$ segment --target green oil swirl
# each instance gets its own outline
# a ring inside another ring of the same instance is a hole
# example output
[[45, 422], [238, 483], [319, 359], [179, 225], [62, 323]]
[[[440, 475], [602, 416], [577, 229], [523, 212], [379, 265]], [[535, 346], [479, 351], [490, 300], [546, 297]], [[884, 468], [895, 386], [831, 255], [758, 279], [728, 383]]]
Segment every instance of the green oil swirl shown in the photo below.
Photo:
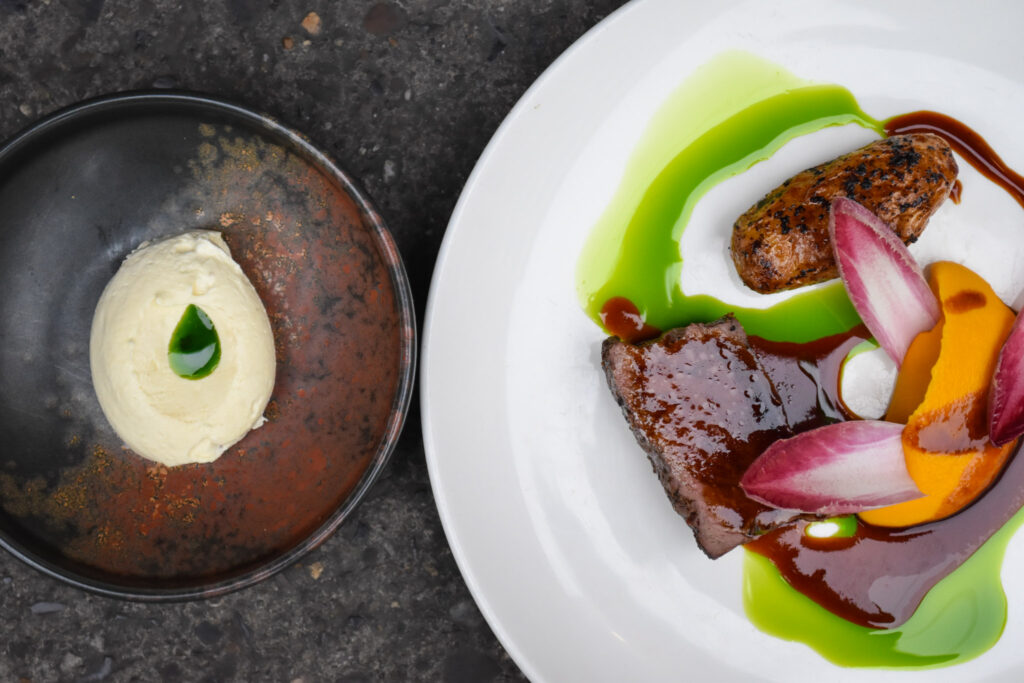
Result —
[[[656, 113], [631, 156], [620, 185], [585, 244], [577, 266], [576, 287], [582, 308], [599, 326], [601, 306], [612, 297], [627, 297], [638, 307], [648, 323], [662, 329], [712, 320], [732, 311], [749, 333], [775, 340], [804, 342], [846, 330], [860, 321], [839, 282], [820, 287], [763, 310], [735, 307], [708, 295], [686, 295], [679, 286], [683, 262], [679, 244], [695, 204], [710, 188], [766, 159], [793, 138], [831, 126], [851, 123], [885, 134], [881, 124], [863, 112], [851, 93], [840, 86], [812, 84], [748, 53], [730, 52], [719, 56], [695, 72]], [[867, 629], [837, 617], [789, 586], [768, 559], [751, 552], [744, 553], [744, 605], [750, 619], [760, 629], [779, 638], [804, 642], [834, 664], [857, 667], [930, 668], [964, 661], [982, 654], [999, 639], [1006, 620], [1007, 606], [999, 575], [1006, 544], [1024, 519], [1022, 510], [956, 571], [937, 583], [910, 620], [897, 630]], [[838, 519], [836, 533], [850, 533], [849, 525]]]
[[[850, 92], [840, 86], [808, 84], [774, 66], [742, 53], [729, 53], [706, 65], [671, 98], [699, 104], [704, 112], [719, 110], [721, 119], [694, 124], [682, 149], [662, 167], [639, 193], [629, 183], [622, 187], [585, 244], [577, 270], [577, 292], [588, 315], [599, 324], [602, 305], [612, 297], [624, 297], [636, 304], [648, 323], [662, 330], [696, 321], [714, 320], [732, 311], [750, 333], [774, 340], [807, 341], [847, 330], [860, 321], [839, 282], [795, 296], [765, 310], [735, 307], [708, 295], [686, 296], [679, 283], [683, 264], [679, 243], [695, 204], [710, 188], [768, 158], [793, 138], [831, 126], [853, 123], [882, 133], [882, 125], [863, 112]], [[681, 123], [661, 116], [645, 132], [645, 138], [665, 141]], [[757, 92], [759, 99], [750, 103], [720, 93], [724, 89]], [[646, 161], [638, 158], [627, 171], [627, 177]]]
[[221, 355], [220, 341], [215, 328], [209, 316], [200, 308], [190, 303], [186, 308], [172, 334], [168, 349], [168, 358], [171, 369], [180, 377], [193, 380], [201, 379], [211, 374], [218, 365]]

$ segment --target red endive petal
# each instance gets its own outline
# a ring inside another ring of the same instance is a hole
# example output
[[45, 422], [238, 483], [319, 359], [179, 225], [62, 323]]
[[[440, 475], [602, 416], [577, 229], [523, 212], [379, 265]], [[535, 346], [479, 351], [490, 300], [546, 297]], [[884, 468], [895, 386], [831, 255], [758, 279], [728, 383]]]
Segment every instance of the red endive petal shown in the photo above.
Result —
[[849, 514], [918, 498], [922, 494], [907, 471], [901, 439], [904, 425], [880, 421], [864, 421], [835, 423], [775, 442], [749, 467], [740, 482], [748, 497], [774, 507], [824, 515]]
[[989, 438], [995, 444], [1001, 446], [1024, 434], [1024, 324], [1019, 314], [999, 355], [991, 383], [988, 402]]
[[869, 210], [849, 198], [836, 198], [831, 204], [829, 230], [838, 269], [854, 307], [875, 338], [899, 366], [911, 342], [919, 333], [931, 329], [939, 321], [941, 313], [939, 304], [924, 278], [923, 273], [903, 243], [890, 227]]

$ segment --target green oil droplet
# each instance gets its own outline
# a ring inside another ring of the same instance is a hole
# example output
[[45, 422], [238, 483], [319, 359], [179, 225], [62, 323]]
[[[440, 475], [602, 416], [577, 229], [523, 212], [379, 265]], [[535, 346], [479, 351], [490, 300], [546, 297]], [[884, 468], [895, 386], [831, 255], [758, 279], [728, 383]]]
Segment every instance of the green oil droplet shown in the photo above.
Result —
[[186, 308], [171, 337], [168, 350], [169, 364], [173, 371], [182, 378], [191, 379], [200, 379], [210, 375], [219, 363], [221, 352], [219, 338], [210, 317], [200, 307], [190, 304]]
[[[710, 188], [768, 158], [793, 138], [831, 126], [853, 123], [882, 133], [881, 124], [863, 112], [850, 92], [837, 85], [810, 85], [775, 66], [745, 53], [731, 53], [707, 65], [693, 80], [674, 93], [667, 107], [680, 110], [679, 100], [719, 114], [719, 119], [695, 118], [679, 121], [656, 115], [626, 173], [627, 179], [590, 235], [577, 267], [577, 291], [586, 313], [599, 324], [602, 305], [613, 297], [626, 297], [638, 307], [648, 323], [662, 330], [693, 322], [714, 320], [732, 311], [750, 334], [777, 340], [808, 341], [847, 330], [860, 321], [840, 282], [792, 298], [764, 310], [735, 307], [708, 295], [686, 296], [679, 283], [683, 262], [679, 243], [695, 204]], [[649, 140], [685, 140], [685, 146], [657, 170], [642, 167], [664, 160], [647, 151], [654, 143]], [[760, 98], [750, 103], [729, 92], [755, 91]], [[653, 178], [645, 187], [636, 188], [633, 176]], [[672, 129], [681, 125], [693, 127], [681, 135]]]

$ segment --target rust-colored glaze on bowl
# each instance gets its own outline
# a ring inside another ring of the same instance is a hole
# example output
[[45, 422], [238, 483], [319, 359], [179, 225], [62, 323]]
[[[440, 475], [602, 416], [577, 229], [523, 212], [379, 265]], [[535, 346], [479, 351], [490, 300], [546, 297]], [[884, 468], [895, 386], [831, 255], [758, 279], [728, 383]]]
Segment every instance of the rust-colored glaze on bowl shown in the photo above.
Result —
[[[327, 537], [361, 497], [392, 450], [407, 409], [413, 372], [414, 327], [408, 285], [395, 248], [376, 213], [346, 177], [305, 141], [270, 120], [220, 102], [188, 95], [138, 94], [89, 103], [41, 124], [10, 144], [0, 156], [0, 212], [13, 186], [44, 178], [48, 154], [57, 149], [66, 164], [78, 169], [55, 190], [57, 211], [67, 219], [59, 228], [82, 239], [77, 255], [86, 290], [64, 311], [53, 311], [59, 288], [31, 302], [62, 318], [61, 337], [85, 335], [77, 340], [38, 340], [36, 345], [50, 350], [40, 361], [67, 365], [71, 372], [57, 370], [51, 386], [35, 386], [64, 452], [37, 462], [47, 445], [24, 438], [19, 452], [0, 456], [0, 500], [4, 546], [40, 568], [91, 590], [138, 599], [177, 599], [220, 593], [263, 579]], [[104, 419], [87, 380], [89, 308], [124, 256], [143, 241], [197, 228], [219, 229], [266, 306], [275, 336], [278, 372], [265, 423], [212, 463], [166, 468], [126, 450]], [[94, 194], [87, 160], [90, 147], [107, 160], [114, 176], [144, 177], [145, 191], [122, 202], [149, 205], [120, 211], [110, 197]], [[10, 259], [0, 262], [0, 285], [40, 276], [32, 258], [23, 266], [36, 272], [11, 274]], [[10, 382], [0, 381], [0, 407], [18, 403]], [[40, 383], [47, 374], [28, 370], [25, 380]], [[83, 202], [92, 205], [84, 219], [73, 214]], [[29, 158], [19, 146], [40, 149]], [[26, 166], [13, 166], [11, 160], [29, 160]]]

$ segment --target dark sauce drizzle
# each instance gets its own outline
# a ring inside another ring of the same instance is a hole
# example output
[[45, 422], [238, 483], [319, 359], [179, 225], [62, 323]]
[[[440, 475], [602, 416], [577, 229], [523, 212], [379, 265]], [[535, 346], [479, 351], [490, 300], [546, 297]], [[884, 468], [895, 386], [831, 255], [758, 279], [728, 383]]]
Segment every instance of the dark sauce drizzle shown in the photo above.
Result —
[[[983, 175], [1001, 187], [1024, 208], [1024, 178], [1008, 166], [979, 134], [961, 122], [946, 115], [932, 111], [917, 111], [895, 117], [886, 121], [884, 126], [887, 136], [912, 133], [933, 133], [945, 139], [951, 147]], [[955, 201], [959, 201], [959, 190], [954, 187]]]
[[895, 628], [910, 618], [925, 595], [936, 583], [962, 564], [1024, 505], [1024, 458], [1015, 455], [995, 485], [969, 507], [947, 519], [903, 529], [887, 529], [859, 523], [854, 536], [846, 538], [814, 538], [805, 533], [806, 521], [765, 535], [745, 547], [769, 558], [793, 587], [833, 613], [859, 625], [876, 628]]
[[600, 317], [603, 325], [610, 334], [630, 343], [636, 343], [657, 337], [662, 333], [659, 329], [646, 323], [637, 306], [626, 297], [613, 297], [605, 302], [600, 311]]

